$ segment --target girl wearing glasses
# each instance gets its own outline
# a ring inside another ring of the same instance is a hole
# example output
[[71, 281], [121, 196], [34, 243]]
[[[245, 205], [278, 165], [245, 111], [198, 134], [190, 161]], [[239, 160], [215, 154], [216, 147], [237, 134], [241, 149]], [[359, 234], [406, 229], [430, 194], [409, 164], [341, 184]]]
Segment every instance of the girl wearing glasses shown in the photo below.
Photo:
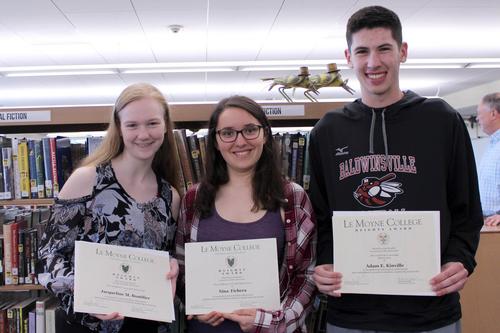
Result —
[[277, 240], [281, 305], [280, 309], [243, 309], [228, 313], [213, 312], [188, 318], [188, 332], [255, 332], [305, 332], [305, 318], [310, 309], [315, 290], [312, 278], [315, 262], [316, 227], [311, 205], [305, 192], [299, 185], [285, 181], [280, 172], [269, 121], [261, 107], [254, 100], [241, 96], [233, 96], [219, 101], [209, 121], [209, 134], [207, 140], [207, 159], [206, 178], [197, 186], [192, 187], [182, 200], [176, 239], [176, 251], [180, 266], [180, 277], [184, 271], [184, 243], [192, 241], [215, 241], [272, 238]]

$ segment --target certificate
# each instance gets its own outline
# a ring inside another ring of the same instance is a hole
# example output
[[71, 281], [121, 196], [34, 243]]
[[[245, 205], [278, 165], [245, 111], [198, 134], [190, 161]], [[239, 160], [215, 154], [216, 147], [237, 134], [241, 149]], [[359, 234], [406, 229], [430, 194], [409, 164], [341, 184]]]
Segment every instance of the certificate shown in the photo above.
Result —
[[438, 211], [361, 211], [357, 212], [343, 211], [335, 211], [333, 215], [334, 263], [335, 271], [342, 273], [342, 285], [339, 293], [350, 293], [402, 295], [435, 295], [431, 288], [429, 280], [440, 272], [440, 217]]
[[167, 322], [175, 321], [171, 284], [166, 275], [170, 269], [168, 252], [145, 249], [77, 241], [75, 245], [74, 308], [75, 312], [106, 314], [117, 312], [124, 316]]
[[280, 302], [277, 251], [276, 239], [267, 239], [185, 243], [186, 314], [204, 314], [212, 311], [231, 312], [238, 309], [249, 308], [262, 308], [268, 310], [280, 310]]

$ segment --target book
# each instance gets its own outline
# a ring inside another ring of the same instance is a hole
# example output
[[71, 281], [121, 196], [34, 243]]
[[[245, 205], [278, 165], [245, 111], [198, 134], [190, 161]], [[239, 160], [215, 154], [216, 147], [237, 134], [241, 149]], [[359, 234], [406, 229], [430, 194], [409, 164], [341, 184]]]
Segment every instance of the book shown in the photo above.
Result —
[[283, 134], [282, 147], [282, 173], [284, 177], [288, 180], [290, 179], [289, 171], [289, 167], [290, 163], [289, 163], [291, 152], [291, 138], [289, 133], [285, 133]]
[[36, 313], [34, 309], [28, 312], [28, 326], [27, 331], [25, 327], [25, 332], [30, 333], [36, 333]]
[[51, 161], [50, 142], [50, 138], [43, 138], [42, 141], [42, 149], [44, 165], [44, 175], [45, 183], [44, 181], [45, 189], [45, 197], [50, 198], [54, 197], [53, 196], [53, 189], [52, 184], [53, 180], [52, 175]]
[[309, 147], [310, 137], [310, 133], [309, 130], [306, 134], [305, 142], [306, 142], [304, 158], [304, 163], [303, 182], [303, 186], [304, 190], [308, 191], [310, 186], [310, 168]]
[[86, 155], [89, 155], [93, 153], [99, 146], [103, 139], [103, 137], [91, 136], [92, 137], [88, 137], [87, 136], [85, 145]]
[[[3, 234], [0, 234], [0, 286], [3, 285], [4, 285], [4, 278], [3, 261], [3, 255], [4, 249]], [[2, 228], [1, 225], [0, 228]]]
[[43, 152], [42, 141], [40, 140], [34, 140], [35, 158], [36, 171], [37, 187], [38, 198], [45, 198], [45, 174], [43, 156]]
[[188, 137], [187, 136], [187, 140], [189, 151], [190, 161], [191, 161], [194, 172], [193, 182], [197, 183], [201, 181], [204, 175], [204, 170], [201, 158], [199, 146], [199, 142], [196, 134], [194, 134]]
[[38, 194], [37, 171], [36, 167], [35, 144], [35, 140], [31, 139], [27, 139], [28, 151], [28, 158], [29, 168], [30, 190], [30, 197], [33, 198], [38, 198]]
[[178, 183], [180, 187], [179, 189], [179, 193], [182, 197], [186, 191], [187, 190], [184, 176], [182, 170], [182, 166], [180, 158], [179, 150], [178, 149], [177, 144], [174, 144], [172, 148], [173, 148], [174, 152], [175, 164], [178, 171], [178, 175], [179, 179], [178, 178]]
[[21, 198], [26, 199], [30, 198], [31, 189], [30, 188], [29, 162], [28, 157], [28, 146], [27, 141], [24, 137], [23, 139], [19, 140], [18, 149], [18, 163], [20, 178], [20, 182]]
[[289, 172], [288, 170], [289, 176], [291, 181], [296, 182], [297, 180], [297, 165], [298, 143], [298, 136], [294, 133], [291, 137], [290, 146], [291, 144], [291, 153], [289, 156]]
[[11, 262], [12, 284], [19, 284], [19, 231], [26, 228], [26, 221], [21, 215], [17, 215], [15, 221], [11, 225]]
[[50, 155], [51, 167], [52, 179], [53, 193], [53, 197], [57, 197], [59, 193], [60, 186], [58, 178], [58, 169], [56, 151], [56, 140], [55, 138], [51, 138], [49, 139], [50, 147]]
[[2, 154], [2, 158], [3, 180], [4, 190], [3, 195], [3, 199], [12, 199], [15, 197], [14, 186], [14, 178], [12, 164], [12, 147], [1, 147]]
[[303, 185], [303, 178], [304, 160], [305, 150], [304, 152], [305, 146], [305, 136], [301, 133], [300, 132], [297, 134], [298, 138], [297, 161], [296, 180], [296, 181], [299, 185]]
[[17, 330], [16, 332], [23, 333], [27, 333], [27, 330], [25, 330], [28, 326], [29, 312], [35, 309], [36, 298], [32, 297], [29, 297], [10, 308], [13, 312], [16, 319], [15, 319]]
[[57, 308], [57, 304], [50, 304], [45, 310], [45, 333], [56, 333], [55, 328], [55, 317], [56, 317], [55, 313]]
[[20, 174], [18, 160], [18, 149], [19, 141], [17, 138], [13, 138], [12, 141], [12, 163], [13, 167], [14, 189], [14, 195], [15, 199], [21, 199], [21, 189]]
[[36, 320], [36, 333], [45, 333], [46, 329], [46, 309], [54, 305], [57, 305], [58, 301], [55, 297], [51, 295], [47, 295], [36, 300], [35, 306]]
[[25, 282], [26, 267], [25, 246], [26, 241], [25, 240], [25, 230], [23, 229], [19, 229], [18, 232], [18, 250], [17, 254], [18, 258], [18, 284], [24, 284]]
[[12, 300], [9, 300], [5, 299], [0, 305], [0, 333], [9, 333], [8, 311], [8, 309], [12, 307], [16, 302]]
[[3, 162], [3, 148], [11, 147], [11, 140], [7, 138], [4, 136], [0, 136], [0, 200], [6, 199], [5, 196], [5, 183], [4, 179]]
[[14, 221], [5, 221], [2, 226], [3, 230], [3, 254], [4, 276], [4, 285], [12, 285], [12, 226]]
[[175, 129], [174, 132], [174, 136], [179, 154], [180, 160], [182, 167], [182, 171], [187, 189], [194, 184], [193, 172], [190, 160], [190, 156], [188, 154], [189, 150], [187, 146], [186, 139], [186, 129]]
[[56, 140], [56, 153], [57, 175], [58, 184], [59, 188], [63, 187], [66, 180], [68, 179], [72, 172], [72, 168], [71, 145], [69, 137], [57, 137]]
[[71, 143], [70, 146], [72, 163], [71, 168], [73, 170], [77, 168], [82, 160], [86, 157], [86, 149], [85, 144], [81, 143]]

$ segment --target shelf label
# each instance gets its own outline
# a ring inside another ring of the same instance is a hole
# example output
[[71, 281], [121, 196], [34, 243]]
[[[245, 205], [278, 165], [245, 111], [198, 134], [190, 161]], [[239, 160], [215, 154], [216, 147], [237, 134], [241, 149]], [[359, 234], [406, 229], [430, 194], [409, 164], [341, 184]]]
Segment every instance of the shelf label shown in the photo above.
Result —
[[264, 105], [262, 107], [266, 115], [270, 117], [278, 117], [299, 116], [304, 116], [305, 114], [305, 109], [304, 105]]
[[4, 112], [0, 112], [0, 122], [51, 122], [51, 110], [42, 110], [40, 111], [24, 111]]

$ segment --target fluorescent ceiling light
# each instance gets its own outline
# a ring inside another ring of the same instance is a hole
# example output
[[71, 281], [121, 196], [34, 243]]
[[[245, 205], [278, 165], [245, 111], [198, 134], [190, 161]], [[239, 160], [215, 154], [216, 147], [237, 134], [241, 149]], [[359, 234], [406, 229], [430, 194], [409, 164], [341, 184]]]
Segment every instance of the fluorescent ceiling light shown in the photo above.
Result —
[[400, 69], [455, 69], [462, 68], [466, 67], [464, 65], [456, 64], [402, 64]]
[[[270, 71], [298, 71], [300, 66], [296, 65], [298, 66], [273, 66], [269, 67], [263, 66], [258, 66], [240, 67], [239, 66], [238, 71], [246, 72], [247, 71], [257, 71], [261, 72]], [[320, 66], [312, 65], [314, 66], [307, 66], [309, 70], [326, 70], [327, 66], [326, 65]], [[346, 65], [337, 65], [338, 69], [348, 69], [350, 68]]]
[[[0, 75], [11, 77], [33, 76], [90, 75], [99, 75], [124, 73], [129, 74], [166, 73], [217, 72], [238, 71], [242, 72], [257, 71], [298, 71], [300, 66], [308, 66], [310, 70], [326, 70], [329, 63], [336, 63], [339, 69], [348, 69], [346, 59], [318, 59], [314, 60], [300, 59], [290, 60], [248, 61], [191, 62], [150, 63], [106, 64], [82, 65], [36, 66], [0, 67]], [[410, 59], [400, 67], [404, 69], [430, 69], [463, 68], [500, 68], [500, 58], [439, 58], [437, 59]]]
[[212, 68], [169, 68], [147, 69], [130, 69], [122, 70], [121, 73], [126, 74], [135, 74], [158, 73], [180, 73], [201, 72], [226, 72], [235, 71], [235, 69], [227, 67], [225, 68], [220, 68], [216, 67]]
[[84, 75], [102, 75], [117, 74], [117, 72], [113, 70], [90, 70], [88, 71], [64, 71], [30, 72], [19, 72], [5, 73], [4, 75], [7, 77], [30, 77], [51, 76], [61, 76]]
[[471, 64], [466, 67], [468, 68], [500, 68], [500, 63], [482, 63], [478, 64]]

